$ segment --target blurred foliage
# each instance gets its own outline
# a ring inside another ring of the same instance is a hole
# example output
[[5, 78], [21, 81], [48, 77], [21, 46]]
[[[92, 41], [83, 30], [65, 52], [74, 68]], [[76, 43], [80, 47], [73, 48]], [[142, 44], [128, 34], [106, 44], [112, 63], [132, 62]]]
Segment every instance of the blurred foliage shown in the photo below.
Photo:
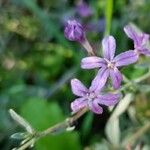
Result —
[[[65, 118], [60, 108], [57, 103], [50, 103], [50, 104], [43, 99], [33, 98], [32, 98], [24, 105], [23, 106], [21, 110], [21, 115], [25, 118], [32, 124], [34, 128], [39, 130], [40, 131], [41, 131], [61, 121]], [[49, 135], [49, 136], [44, 138], [37, 142], [36, 146], [34, 147], [38, 150], [44, 149], [42, 150], [52, 149], [50, 150], [63, 149], [71, 149], [75, 150], [80, 149], [79, 137], [77, 133], [72, 132], [70, 133], [66, 133], [58, 135]], [[67, 144], [64, 144], [64, 141], [67, 141]], [[42, 114], [41, 111], [38, 110], [42, 110]]]
[[[95, 25], [87, 31], [87, 37], [92, 45], [98, 53], [101, 53], [101, 46], [100, 42], [105, 32], [105, 14], [109, 17], [111, 16], [109, 8], [106, 9], [106, 0], [96, 1], [88, 0], [86, 1], [93, 10], [93, 15], [85, 18], [76, 13], [76, 7], [78, 0], [69, 1], [65, 0], [1, 0], [0, 5], [0, 67], [0, 149], [5, 150], [9, 150], [18, 144], [19, 141], [10, 140], [9, 136], [21, 130], [16, 123], [11, 120], [7, 110], [12, 108], [22, 115], [37, 129], [41, 130], [63, 120], [70, 113], [70, 102], [75, 98], [71, 92], [69, 80], [74, 77], [79, 78], [88, 86], [94, 75], [94, 71], [90, 70], [80, 70], [80, 59], [86, 55], [84, 51], [76, 42], [69, 42], [64, 38], [63, 31], [65, 21], [69, 18], [77, 18], [81, 21], [83, 25], [88, 26]], [[111, 135], [116, 131], [120, 134], [119, 140], [122, 142], [127, 137], [134, 134], [148, 122], [150, 122], [150, 79], [149, 79], [134, 88], [129, 89], [122, 93], [130, 92], [134, 92], [134, 99], [119, 117], [115, 123], [115, 127], [111, 129], [113, 131], [105, 134], [106, 123], [108, 126], [109, 118], [113, 114], [104, 107], [104, 113], [100, 116], [94, 115], [90, 113], [82, 117], [77, 124], [76, 132], [68, 133], [57, 135], [48, 136], [40, 140], [33, 149], [44, 150], [52, 149], [53, 150], [67, 150], [71, 149], [76, 150], [84, 149], [97, 150], [105, 150], [123, 146], [121, 145], [112, 145], [115, 144], [106, 137], [115, 137]], [[117, 53], [133, 48], [132, 41], [128, 39], [123, 31], [123, 27], [130, 22], [134, 22], [140, 28], [145, 32], [150, 33], [150, 0], [114, 0], [113, 3], [112, 17], [110, 33], [116, 37], [117, 45]], [[137, 65], [126, 67], [122, 69], [125, 75], [130, 79], [134, 79], [144, 74], [149, 66], [149, 59], [142, 58]], [[144, 149], [150, 149], [150, 133], [146, 131], [146, 134], [142, 134], [138, 140], [133, 145], [130, 149], [140, 146]], [[114, 122], [109, 125], [113, 127]], [[125, 108], [123, 103], [121, 108]]]

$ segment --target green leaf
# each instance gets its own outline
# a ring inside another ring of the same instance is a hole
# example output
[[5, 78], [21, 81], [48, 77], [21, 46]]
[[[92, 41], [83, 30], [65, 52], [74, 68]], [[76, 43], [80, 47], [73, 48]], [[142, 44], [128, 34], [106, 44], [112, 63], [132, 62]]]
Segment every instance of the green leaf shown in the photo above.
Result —
[[[65, 118], [61, 111], [61, 110], [57, 103], [53, 102], [54, 103], [49, 103], [45, 101], [47, 100], [36, 98], [32, 99], [31, 99], [22, 107], [21, 112], [22, 116], [28, 120], [32, 125], [35, 129], [42, 130], [43, 130], [54, 125], [55, 124], [62, 121]], [[77, 133], [76, 132], [62, 133], [58, 135], [49, 135], [39, 140], [35, 145], [36, 150], [48, 150], [46, 149], [55, 150], [65, 150], [69, 149], [76, 150], [80, 150], [79, 138]]]
[[10, 109], [9, 112], [12, 118], [20, 125], [25, 128], [27, 132], [32, 133], [34, 132], [34, 130], [31, 126], [23, 117], [18, 114], [12, 109]]
[[19, 132], [21, 133], [16, 133], [12, 135], [11, 134], [11, 138], [21, 140], [21, 139], [25, 139], [29, 134], [25, 132]]

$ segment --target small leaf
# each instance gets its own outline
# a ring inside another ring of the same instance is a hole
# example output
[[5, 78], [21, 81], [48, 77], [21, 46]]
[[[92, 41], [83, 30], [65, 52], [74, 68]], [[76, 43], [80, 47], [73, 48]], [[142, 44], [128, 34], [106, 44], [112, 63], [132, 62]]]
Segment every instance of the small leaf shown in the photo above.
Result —
[[29, 134], [24, 132], [22, 133], [16, 133], [12, 135], [11, 134], [11, 138], [21, 140], [27, 138], [28, 135], [29, 137]]
[[34, 130], [31, 126], [24, 118], [19, 115], [12, 109], [10, 109], [9, 112], [12, 118], [23, 127], [30, 133], [32, 133], [30, 134], [34, 133]]

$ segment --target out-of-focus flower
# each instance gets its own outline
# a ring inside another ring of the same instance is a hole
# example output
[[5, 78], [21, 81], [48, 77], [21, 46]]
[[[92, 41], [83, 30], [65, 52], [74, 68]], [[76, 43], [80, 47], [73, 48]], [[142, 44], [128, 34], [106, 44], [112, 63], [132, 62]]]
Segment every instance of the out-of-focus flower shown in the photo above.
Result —
[[138, 57], [134, 50], [130, 50], [122, 53], [114, 57], [116, 48], [116, 42], [113, 36], [107, 36], [109, 37], [105, 37], [102, 41], [103, 54], [104, 58], [102, 58], [95, 56], [87, 57], [82, 59], [81, 64], [81, 68], [86, 69], [101, 68], [98, 72], [98, 73], [92, 83], [100, 88], [102, 88], [106, 83], [109, 76], [110, 76], [112, 83], [112, 84], [115, 89], [118, 89], [120, 86], [122, 80], [122, 76], [119, 70], [118, 69], [119, 67], [128, 65], [133, 63], [137, 61], [138, 59]]
[[88, 89], [77, 79], [72, 79], [71, 81], [71, 85], [72, 91], [75, 95], [79, 97], [80, 98], [74, 99], [76, 100], [71, 103], [71, 110], [72, 108], [73, 112], [77, 112], [81, 109], [85, 107], [89, 108], [89, 109], [95, 113], [100, 114], [104, 111], [100, 105], [112, 106], [116, 104], [118, 101], [120, 97], [120, 94], [115, 94], [109, 93], [105, 94], [99, 93], [100, 91], [99, 87], [96, 86], [98, 85], [92, 84], [92, 86]]
[[132, 26], [128, 25], [124, 27], [124, 30], [126, 34], [129, 38], [133, 40], [134, 44], [134, 50], [137, 54], [138, 55], [142, 54], [148, 56], [150, 56], [150, 50], [147, 46], [147, 44], [149, 40], [149, 35], [145, 33], [139, 32], [136, 31]]
[[68, 20], [68, 21], [65, 27], [64, 33], [66, 38], [71, 41], [76, 41], [80, 42], [84, 41], [85, 37], [84, 35], [84, 31], [82, 25], [78, 22], [75, 20]]
[[104, 32], [105, 28], [105, 20], [101, 18], [102, 19], [97, 20], [99, 21], [94, 21], [94, 20], [89, 22], [84, 26], [85, 30], [86, 31], [91, 33], [92, 32], [97, 32], [95, 33]]
[[77, 5], [76, 10], [78, 14], [82, 17], [87, 17], [91, 16], [93, 12], [92, 11], [91, 7], [85, 2], [83, 0], [79, 1], [79, 3]]

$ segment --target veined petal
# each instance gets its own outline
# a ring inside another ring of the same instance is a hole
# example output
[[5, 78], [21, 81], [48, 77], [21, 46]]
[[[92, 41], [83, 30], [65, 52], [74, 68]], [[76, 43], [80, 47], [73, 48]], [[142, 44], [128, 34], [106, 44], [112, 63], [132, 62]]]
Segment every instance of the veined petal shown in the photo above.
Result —
[[103, 55], [106, 59], [111, 60], [113, 59], [115, 53], [116, 47], [116, 42], [113, 36], [107, 36], [109, 37], [105, 37], [102, 41]]
[[113, 69], [110, 69], [110, 75], [113, 87], [115, 88], [113, 89], [118, 89], [120, 86], [121, 82], [123, 78], [120, 72], [117, 68]]
[[124, 28], [124, 30], [127, 36], [135, 42], [135, 45], [138, 45], [139, 41], [139, 37], [138, 33], [134, 30], [132, 26], [128, 25], [127, 24]]
[[88, 90], [78, 79], [72, 79], [71, 81], [71, 85], [72, 91], [75, 95], [80, 96], [84, 96]]
[[107, 67], [102, 67], [98, 72], [96, 76], [93, 80], [91, 84], [90, 91], [94, 91], [95, 93], [100, 92], [100, 91], [104, 86], [106, 82], [109, 75], [109, 69], [108, 71]]
[[84, 107], [87, 106], [87, 102], [85, 98], [76, 98], [78, 99], [74, 99], [76, 100], [71, 103], [71, 108], [73, 112], [77, 112], [78, 111]]
[[105, 65], [105, 63], [104, 59], [100, 58], [101, 57], [92, 56], [91, 57], [87, 57], [82, 59], [81, 64], [81, 68], [86, 69], [100, 68], [101, 67]]
[[150, 49], [145, 49], [147, 48], [140, 50], [139, 49], [139, 53], [147, 56], [150, 56]]
[[134, 63], [138, 60], [138, 55], [134, 50], [130, 50], [125, 52], [124, 52], [116, 56], [114, 59], [115, 64], [117, 67], [124, 66]]
[[97, 100], [99, 104], [105, 105], [108, 106], [112, 106], [116, 104], [117, 102], [118, 104], [119, 99], [121, 96], [121, 94], [117, 94], [107, 93], [109, 94], [102, 95], [98, 95], [98, 96]]
[[103, 110], [101, 106], [98, 105], [100, 104], [96, 103], [98, 102], [94, 100], [92, 101], [91, 101], [88, 103], [89, 107], [90, 110], [97, 114], [102, 114], [103, 112]]

